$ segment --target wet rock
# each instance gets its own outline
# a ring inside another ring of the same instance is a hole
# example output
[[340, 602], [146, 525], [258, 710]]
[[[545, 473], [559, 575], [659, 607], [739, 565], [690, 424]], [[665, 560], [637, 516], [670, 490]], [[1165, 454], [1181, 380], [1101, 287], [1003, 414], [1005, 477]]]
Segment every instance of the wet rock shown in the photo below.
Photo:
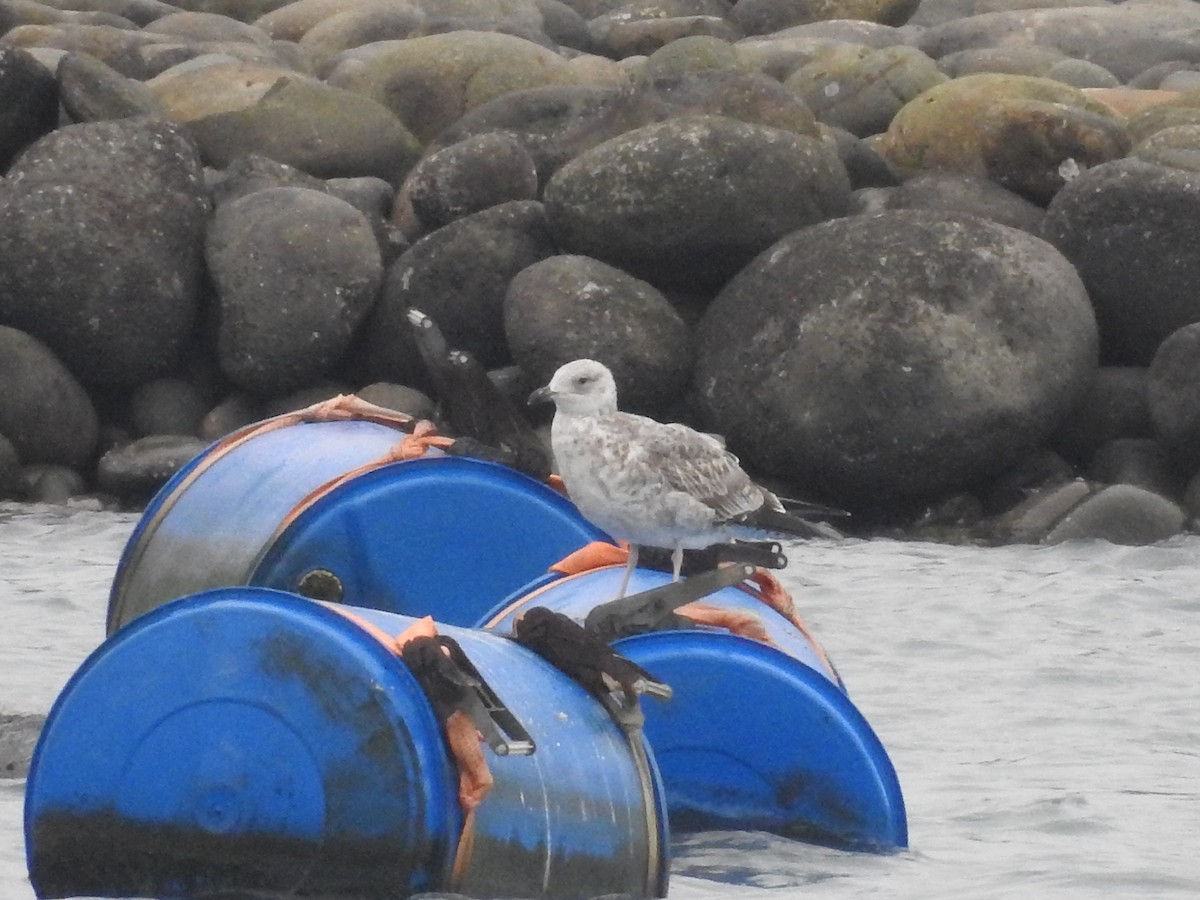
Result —
[[434, 412], [434, 402], [424, 393], [408, 386], [385, 382], [376, 382], [359, 389], [356, 393], [362, 400], [409, 415], [415, 419], [430, 419]]
[[1045, 211], [1039, 206], [985, 178], [949, 173], [930, 173], [909, 179], [894, 188], [886, 190], [871, 205], [879, 210], [920, 209], [943, 212], [949, 215], [970, 214], [1039, 235]]
[[220, 42], [244, 42], [267, 45], [271, 38], [261, 29], [229, 17], [212, 13], [183, 10], [159, 17], [143, 29], [147, 32], [168, 35], [189, 43]]
[[772, 242], [791, 230], [841, 214], [849, 202], [849, 181], [835, 151], [822, 141], [782, 130], [752, 125], [717, 116], [686, 116], [634, 130], [586, 151], [561, 168], [546, 186], [543, 197], [557, 244], [567, 251], [600, 259], [654, 283], [710, 283], [724, 280]]
[[502, 132], [517, 139], [533, 159], [542, 183], [567, 160], [583, 151], [642, 123], [629, 114], [627, 91], [612, 85], [552, 85], [509, 92], [481, 105], [466, 113], [427, 145], [427, 153], [437, 152], [473, 136]]
[[564, 58], [547, 47], [509, 35], [478, 32], [461, 32], [377, 43], [343, 53], [327, 78], [330, 86], [352, 90], [387, 106], [421, 142], [427, 142], [469, 110], [510, 91], [550, 84], [572, 83], [576, 78]]
[[991, 482], [985, 489], [979, 491], [982, 513], [994, 516], [1018, 505], [1035, 493], [1041, 493], [1073, 480], [1076, 474], [1072, 465], [1052, 450], [1045, 448], [1038, 448]]
[[[895, 187], [899, 181], [888, 164], [874, 149], [868, 142], [842, 129], [826, 125], [825, 139], [831, 142], [846, 171], [852, 187], [856, 192], [862, 189], [881, 187]], [[845, 213], [854, 214], [862, 209], [853, 195]]]
[[1087, 476], [1091, 481], [1106, 484], [1131, 484], [1170, 498], [1175, 498], [1181, 495], [1184, 484], [1172, 462], [1164, 445], [1155, 438], [1131, 438], [1125, 437], [1112, 440], [1099, 448], [1093, 456], [1087, 468]]
[[197, 436], [208, 405], [204, 394], [194, 383], [181, 378], [169, 377], [152, 380], [135, 389], [130, 398], [130, 422], [137, 437], [162, 434]]
[[187, 122], [208, 163], [221, 169], [245, 154], [261, 154], [322, 178], [371, 175], [398, 184], [420, 153], [413, 135], [381, 104], [359, 94], [334, 88], [281, 69], [229, 62], [156, 79], [148, 85], [174, 120]]
[[547, 383], [557, 368], [573, 359], [591, 358], [603, 361], [614, 373], [624, 408], [646, 412], [661, 412], [678, 399], [690, 378], [692, 355], [687, 327], [664, 296], [650, 285], [600, 261], [580, 256], [554, 256], [532, 265], [520, 272], [509, 285], [504, 306], [505, 334], [514, 359], [531, 380], [539, 385]]
[[1097, 372], [1078, 406], [1069, 413], [1052, 439], [1053, 446], [1068, 459], [1080, 464], [1087, 462], [1102, 446], [1117, 438], [1147, 438], [1153, 436], [1153, 427], [1148, 404], [1148, 369], [1140, 367], [1118, 367], [1102, 366]]
[[54, 78], [32, 55], [16, 47], [0, 45], [0, 173], [4, 172], [18, 152], [52, 130], [58, 122], [58, 92]]
[[1134, 146], [1129, 155], [1149, 163], [1171, 167], [1192, 172], [1200, 172], [1200, 124], [1194, 124], [1164, 128], [1157, 131], [1141, 142]]
[[512, 278], [523, 269], [555, 252], [542, 205], [534, 201], [512, 201], [456, 220], [422, 238], [400, 256], [389, 268], [381, 296], [363, 331], [366, 378], [424, 385], [425, 372], [416, 353], [406, 312], [411, 307], [423, 311], [436, 322], [452, 348], [468, 351], [487, 367], [505, 364], [510, 359], [503, 331], [503, 308], [505, 293]]
[[1020, 9], [989, 13], [951, 21], [928, 28], [919, 38], [917, 46], [935, 58], [966, 49], [1001, 46], [1014, 42], [1014, 35], [1020, 35], [1020, 43], [1055, 48], [1070, 56], [1089, 61], [1105, 68], [1123, 82], [1159, 62], [1181, 59], [1194, 61], [1200, 59], [1200, 10], [1187, 4], [1125, 3], [1093, 6], [1077, 5], [1056, 9]]
[[655, 15], [653, 10], [640, 16], [627, 6], [587, 21], [588, 35], [600, 54], [617, 59], [648, 55], [678, 40], [703, 36], [734, 42], [743, 37], [743, 32], [733, 23], [721, 15]]
[[471, 137], [425, 157], [410, 172], [404, 188], [416, 214], [427, 228], [434, 229], [461, 217], [508, 201], [536, 199], [538, 194], [538, 174], [532, 157], [516, 137], [504, 133], [492, 132]]
[[70, 466], [78, 466], [89, 462], [96, 445], [98, 430], [98, 419], [91, 400], [78, 382], [55, 355], [40, 341], [17, 329], [0, 326], [0, 432], [12, 443], [23, 463], [59, 463]]
[[861, 20], [896, 26], [904, 24], [919, 6], [921, 0], [736, 0], [729, 17], [749, 35], [767, 34], [784, 30], [793, 26], [821, 20]]
[[1117, 484], [1100, 489], [1075, 506], [1044, 538], [1044, 543], [1055, 544], [1070, 540], [1106, 540], [1113, 543], [1127, 545], [1144, 545], [1167, 539], [1180, 533], [1185, 524], [1186, 514], [1182, 507], [1156, 493], [1129, 484]]
[[101, 490], [111, 493], [127, 506], [141, 506], [181, 468], [206, 449], [207, 443], [197, 438], [172, 435], [154, 435], [137, 439], [131, 443], [108, 451], [100, 459], [97, 465], [97, 483]]
[[1047, 79], [984, 73], [955, 79], [930, 89], [899, 109], [878, 147], [894, 168], [904, 176], [940, 169], [988, 178], [1034, 201], [1045, 203], [1062, 187], [1070, 173], [1123, 156], [1130, 146], [1120, 118], [1106, 105], [1069, 86]]
[[939, 496], [999, 476], [1043, 442], [1086, 388], [1096, 368], [1096, 325], [1086, 294], [1072, 266], [1051, 245], [1023, 232], [971, 217], [949, 220], [938, 214], [902, 211], [832, 221], [797, 231], [771, 247], [730, 281], [709, 307], [696, 334], [695, 401], [708, 427], [725, 435], [744, 463], [795, 481], [810, 496], [862, 508]]
[[110, 25], [87, 25], [62, 23], [51, 26], [23, 25], [8, 31], [3, 37], [7, 44], [28, 49], [47, 48], [86, 54], [98, 59], [127, 77], [141, 79], [150, 75], [140, 52], [148, 45], [174, 43], [174, 38], [133, 29], [114, 27]]
[[1194, 289], [1200, 278], [1200, 230], [1189, 225], [1200, 218], [1200, 175], [1128, 159], [1108, 163], [1082, 173], [1065, 187], [1048, 207], [1043, 233], [1075, 264], [1087, 287], [1100, 325], [1103, 355], [1109, 364], [1148, 365], [1161, 342], [1178, 328], [1200, 320], [1200, 294]]
[[1200, 125], [1200, 108], [1185, 106], [1179, 103], [1164, 101], [1149, 105], [1128, 115], [1127, 130], [1135, 147], [1159, 131], [1170, 128], [1182, 126]]
[[198, 433], [200, 438], [207, 441], [214, 441], [242, 427], [258, 421], [265, 417], [260, 401], [245, 392], [236, 392], [221, 400], [218, 404], [206, 412], [199, 427]]
[[320, 60], [332, 61], [340, 52], [367, 44], [393, 40], [400, 40], [456, 31], [501, 32], [520, 36], [539, 42], [543, 20], [537, 6], [530, 0], [504, 3], [449, 3], [445, 2], [371, 3], [352, 5], [314, 24], [298, 40]]
[[1182, 327], [1163, 341], [1154, 356], [1148, 372], [1147, 395], [1149, 410], [1155, 432], [1176, 457], [1192, 472], [1200, 465], [1200, 322]]
[[345, 202], [322, 192], [283, 186], [256, 192], [220, 206], [207, 233], [206, 254], [221, 311], [218, 356], [222, 372], [236, 385], [259, 395], [292, 390], [327, 375], [349, 347], [352, 336], [376, 300], [382, 276], [382, 263], [376, 239], [364, 215]]
[[203, 236], [209, 211], [197, 150], [178, 127], [148, 118], [63, 126], [28, 149], [0, 183], [0, 320], [42, 339], [85, 384], [135, 384], [165, 372], [174, 363], [191, 332], [203, 291]]
[[258, 191], [276, 187], [294, 187], [320, 191], [326, 190], [328, 184], [323, 180], [291, 166], [258, 154], [252, 154], [237, 158], [222, 170], [207, 170], [211, 177], [209, 191], [216, 207]]
[[62, 505], [84, 493], [88, 485], [78, 470], [66, 466], [53, 464], [40, 464], [25, 467], [21, 471], [24, 487], [22, 499], [28, 502]]
[[881, 49], [849, 45], [822, 54], [815, 60], [797, 69], [785, 82], [785, 86], [797, 93], [821, 121], [843, 128], [860, 137], [883, 132], [901, 107], [926, 90], [946, 80], [932, 60], [915, 48], [900, 46]]
[[369, 218], [377, 218], [386, 219], [390, 213], [395, 191], [391, 184], [383, 179], [371, 176], [330, 178], [325, 182], [324, 189], [332, 195], [349, 203]]
[[21, 463], [19, 455], [15, 447], [9, 439], [0, 432], [0, 499], [20, 499], [23, 495], [23, 488], [20, 476]]
[[1075, 479], [1065, 483], [1034, 492], [1000, 516], [990, 525], [991, 535], [997, 540], [1008, 543], [1038, 543], [1076, 506], [1093, 493], [1093, 487], [1082, 479]]
[[112, 14], [127, 20], [139, 26], [144, 26], [165, 15], [178, 11], [178, 7], [158, 0], [49, 0], [46, 5], [61, 9], [87, 10]]
[[67, 53], [59, 64], [56, 75], [63, 108], [73, 121], [86, 122], [125, 118], [142, 115], [163, 116], [164, 110], [146, 87], [140, 82], [126, 77], [101, 61], [83, 53]]
[[1035, 46], [1004, 46], [1000, 47], [966, 50], [944, 56], [938, 60], [938, 67], [951, 78], [980, 73], [1002, 73], [1047, 78], [1080, 88], [1116, 87], [1121, 83], [1112, 73], [1100, 66], [1073, 58], [1055, 48]]

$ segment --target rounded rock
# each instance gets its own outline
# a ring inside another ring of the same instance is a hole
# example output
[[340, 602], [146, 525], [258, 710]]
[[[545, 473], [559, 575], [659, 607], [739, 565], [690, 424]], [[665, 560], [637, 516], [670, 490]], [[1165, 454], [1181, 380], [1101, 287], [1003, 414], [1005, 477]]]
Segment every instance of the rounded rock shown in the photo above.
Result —
[[720, 283], [745, 265], [756, 254], [789, 231], [842, 214], [849, 202], [849, 180], [836, 151], [823, 141], [779, 129], [753, 125], [720, 116], [683, 116], [633, 130], [587, 151], [560, 168], [544, 189], [543, 198], [557, 244], [568, 252], [595, 257], [657, 284]]
[[54, 76], [29, 53], [17, 47], [0, 45], [0, 173], [4, 172], [18, 152], [52, 130], [58, 122], [58, 91]]
[[135, 433], [138, 437], [156, 434], [167, 434], [197, 436], [204, 416], [206, 404], [203, 394], [194, 384], [182, 378], [166, 377], [148, 382], [135, 389], [130, 398], [130, 420]]
[[899, 211], [833, 221], [795, 232], [765, 251], [720, 291], [696, 331], [695, 398], [708, 426], [724, 435], [747, 463], [797, 483], [809, 495], [864, 508], [937, 497], [997, 477], [1040, 445], [1085, 390], [1096, 368], [1097, 328], [1084, 288], [1070, 263], [1049, 244], [1029, 234], [969, 216], [951, 220], [933, 213]]
[[346, 202], [322, 192], [282, 186], [259, 191], [222, 205], [215, 215], [207, 237], [206, 252], [220, 307], [218, 354], [221, 371], [236, 385], [257, 394], [277, 393], [298, 388], [328, 374], [350, 346], [352, 336], [376, 300], [383, 273], [380, 250], [370, 225], [363, 214]]
[[0, 425], [0, 431], [12, 444], [24, 464], [54, 463], [75, 467], [91, 462], [98, 437], [98, 418], [92, 401], [79, 383], [58, 358], [40, 341], [17, 329], [0, 326]]
[[1179, 328], [1164, 341], [1155, 354], [1148, 373], [1147, 396], [1149, 410], [1155, 431], [1176, 457], [1194, 469], [1200, 465], [1200, 322]]
[[1116, 484], [1101, 489], [1078, 504], [1044, 536], [1044, 543], [1055, 544], [1070, 540], [1104, 540], [1121, 545], [1145, 545], [1170, 538], [1180, 533], [1186, 523], [1186, 513], [1178, 504], [1156, 493], [1129, 484]]
[[546, 384], [559, 366], [577, 358], [597, 358], [611, 369], [619, 386], [622, 408], [652, 413], [667, 409], [682, 393], [690, 377], [692, 354], [687, 326], [664, 296], [651, 285], [598, 260], [580, 256], [553, 256], [524, 269], [510, 283], [504, 305], [505, 332], [514, 360], [535, 384]]
[[512, 201], [456, 220], [418, 240], [389, 267], [381, 296], [363, 331], [364, 378], [424, 384], [426, 376], [416, 350], [406, 312], [413, 307], [430, 316], [444, 334], [451, 348], [468, 351], [486, 367], [502, 365], [510, 361], [503, 328], [503, 301], [510, 281], [523, 269], [555, 252], [541, 203], [533, 201]]
[[175, 362], [192, 332], [204, 291], [203, 235], [210, 211], [197, 150], [178, 126], [147, 118], [64, 126], [28, 148], [0, 185], [0, 320], [42, 339], [85, 384], [132, 385], [164, 373]]
[[1079, 405], [1069, 413], [1052, 439], [1052, 445], [1069, 460], [1078, 464], [1086, 463], [1102, 446], [1117, 438], [1147, 438], [1153, 436], [1153, 427], [1148, 404], [1148, 369], [1141, 367], [1102, 366], [1097, 372]]
[[125, 504], [131, 506], [143, 505], [177, 472], [208, 447], [207, 443], [197, 438], [172, 435], [156, 435], [141, 438], [129, 444], [109, 450], [100, 459], [97, 466], [97, 484], [100, 489], [116, 496]]
[[1085, 171], [1063, 188], [1048, 207], [1042, 233], [1074, 263], [1087, 287], [1099, 322], [1105, 363], [1128, 365], [1148, 365], [1162, 342], [1177, 329], [1200, 320], [1200, 226], [1200, 174], [1126, 158]]
[[512, 200], [535, 200], [538, 193], [538, 173], [533, 159], [519, 140], [512, 135], [493, 132], [470, 137], [425, 157], [410, 172], [404, 186], [414, 210], [425, 227], [435, 229], [463, 216]]

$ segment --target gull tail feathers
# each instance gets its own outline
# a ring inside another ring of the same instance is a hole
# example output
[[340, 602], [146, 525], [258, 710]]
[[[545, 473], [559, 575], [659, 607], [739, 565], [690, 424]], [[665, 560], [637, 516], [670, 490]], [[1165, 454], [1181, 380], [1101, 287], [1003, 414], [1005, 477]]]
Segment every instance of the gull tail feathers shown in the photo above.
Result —
[[755, 511], [730, 520], [730, 524], [745, 527], [749, 529], [778, 535], [807, 538], [818, 538], [839, 539], [845, 536], [839, 530], [824, 522], [810, 520], [785, 511], [778, 511], [765, 506]]

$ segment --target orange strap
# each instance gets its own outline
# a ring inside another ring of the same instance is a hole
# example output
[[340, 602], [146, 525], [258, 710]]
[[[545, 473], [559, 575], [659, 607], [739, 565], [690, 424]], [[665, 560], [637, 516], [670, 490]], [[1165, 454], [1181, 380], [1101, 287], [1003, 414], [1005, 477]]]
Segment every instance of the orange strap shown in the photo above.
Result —
[[[790, 594], [770, 571], [757, 567], [748, 582], [739, 583], [736, 587], [778, 612], [796, 627], [806, 638], [821, 661], [831, 673], [835, 671], [824, 650], [812, 632], [796, 612], [794, 601]], [[625, 564], [628, 559], [628, 544], [621, 541], [619, 546], [596, 540], [584, 546], [551, 566], [549, 570], [568, 576], [574, 576], [602, 568]], [[752, 615], [741, 618], [730, 610], [722, 617], [725, 621], [719, 623], [713, 606], [693, 603], [679, 608], [676, 612], [700, 624], [716, 624], [736, 634], [771, 643], [760, 623], [756, 626]], [[757, 631], [762, 631], [762, 638], [755, 635]], [[689, 615], [689, 608], [695, 615]]]
[[836, 671], [823, 648], [812, 632], [796, 611], [793, 598], [783, 585], [770, 571], [757, 567], [748, 582], [741, 582], [737, 587], [778, 612], [787, 619], [804, 635], [823, 664], [831, 674], [836, 675]]
[[[464, 818], [452, 871], [452, 879], [457, 884], [468, 865], [474, 842], [475, 811], [490, 791], [494, 782], [481, 746], [482, 737], [468, 716], [460, 710], [455, 710], [443, 723], [446, 743], [455, 761], [459, 776], [459, 800]], [[343, 606], [323, 602], [325, 607], [338, 613], [371, 635], [398, 657], [407, 643], [420, 637], [436, 637], [438, 633], [432, 617], [424, 616], [399, 634], [392, 635]]]
[[674, 612], [697, 624], [724, 628], [733, 634], [770, 645], [774, 645], [761, 620], [756, 616], [745, 611], [727, 609], [697, 601], [693, 601], [677, 608]]
[[569, 576], [576, 575], [606, 567], [626, 564], [629, 556], [628, 544], [621, 542], [617, 545], [603, 541], [592, 541], [549, 567], [550, 571]]

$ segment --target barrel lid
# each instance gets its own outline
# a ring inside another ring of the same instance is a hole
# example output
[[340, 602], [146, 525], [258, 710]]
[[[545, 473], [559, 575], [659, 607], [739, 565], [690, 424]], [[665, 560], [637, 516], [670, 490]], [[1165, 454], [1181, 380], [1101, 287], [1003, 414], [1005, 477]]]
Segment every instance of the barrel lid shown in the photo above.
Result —
[[812, 842], [853, 849], [886, 850], [908, 846], [905, 806], [893, 764], [868, 722], [840, 688], [817, 671], [775, 648], [730, 634], [701, 631], [674, 631], [645, 634], [616, 641], [613, 647], [673, 687], [674, 695], [668, 703], [644, 703], [646, 736], [654, 751], [667, 793], [672, 829], [686, 831], [716, 828], [763, 829]]
[[442, 623], [471, 626], [499, 601], [580, 546], [605, 537], [564, 497], [544, 484], [505, 466], [468, 457], [425, 457], [384, 466], [354, 477], [319, 497], [284, 527], [266, 550], [251, 580], [255, 584], [312, 595], [309, 585], [316, 579], [319, 597], [356, 606], [415, 616], [433, 614]]
[[261, 588], [239, 587], [211, 591], [162, 605], [119, 631], [92, 654], [67, 684], [47, 718], [32, 764], [26, 791], [26, 838], [31, 881], [40, 896], [178, 896], [233, 889], [331, 894], [365, 885], [399, 894], [433, 889], [444, 881], [444, 868], [460, 827], [454, 776], [433, 713], [410, 672], [373, 637], [335, 612], [301, 598]]

